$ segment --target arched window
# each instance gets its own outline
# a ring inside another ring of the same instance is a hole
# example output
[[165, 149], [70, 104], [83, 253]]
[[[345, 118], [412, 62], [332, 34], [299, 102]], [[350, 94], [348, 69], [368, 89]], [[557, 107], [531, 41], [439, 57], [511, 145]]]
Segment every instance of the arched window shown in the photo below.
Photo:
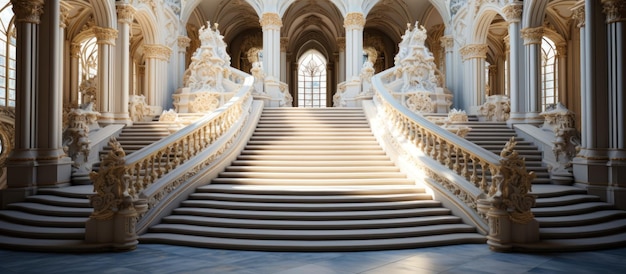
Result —
[[304, 54], [300, 59], [298, 72], [298, 107], [326, 107], [327, 84], [326, 79], [327, 81], [326, 65], [325, 60], [319, 52], [311, 50]]
[[80, 77], [81, 77], [79, 81], [80, 91], [78, 95], [78, 103], [84, 103], [84, 96], [95, 96], [95, 94], [88, 95], [83, 93], [96, 92], [92, 89], [91, 92], [89, 87], [95, 84], [94, 80], [97, 75], [98, 55], [98, 51], [97, 40], [94, 36], [84, 41], [80, 44], [79, 67], [78, 69]]
[[15, 106], [16, 89], [16, 34], [13, 22], [14, 18], [11, 4], [9, 2], [0, 8], [0, 106]]
[[557, 85], [557, 75], [556, 52], [556, 48], [553, 41], [543, 36], [542, 44], [541, 67], [541, 93], [541, 110], [544, 111], [548, 107], [555, 104], [558, 102]]

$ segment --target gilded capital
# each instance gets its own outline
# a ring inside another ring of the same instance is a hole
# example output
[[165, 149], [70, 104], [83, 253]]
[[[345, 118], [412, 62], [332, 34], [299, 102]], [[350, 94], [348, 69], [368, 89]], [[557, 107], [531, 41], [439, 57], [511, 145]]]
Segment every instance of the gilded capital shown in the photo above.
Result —
[[365, 24], [365, 18], [363, 14], [358, 12], [351, 12], [346, 15], [344, 22], [344, 26], [345, 28], [350, 30], [357, 29], [363, 29], [363, 28]]
[[184, 50], [188, 47], [190, 46], [191, 40], [191, 39], [185, 36], [179, 36], [177, 41], [179, 49]]
[[35, 24], [39, 24], [41, 15], [43, 14], [43, 10], [44, 0], [11, 0], [12, 4], [13, 13], [15, 14], [15, 22], [21, 22]]
[[541, 44], [544, 32], [543, 27], [537, 27], [535, 28], [525, 28], [520, 31], [521, 35], [521, 36], [524, 40], [524, 45], [535, 44]]
[[566, 56], [567, 54], [567, 44], [565, 43], [561, 43], [556, 45], [556, 56]]
[[149, 44], [147, 45], [143, 45], [144, 54], [145, 58], [152, 59], [157, 59], [165, 61], [168, 61], [172, 52], [172, 50], [168, 47], [163, 45], [155, 44]]
[[571, 9], [573, 13], [572, 12], [572, 17], [577, 23], [577, 28], [581, 28], [585, 26], [585, 4], [584, 0], [576, 3]]
[[346, 48], [346, 44], [345, 37], [337, 37], [336, 42], [338, 47], [340, 51], [345, 51]]
[[446, 35], [448, 36], [444, 36], [440, 37], [440, 41], [441, 45], [445, 50], [446, 52], [450, 52], [453, 50], [454, 46], [454, 39], [452, 36]]
[[66, 6], [65, 5], [61, 5], [60, 8], [60, 27], [62, 28], [66, 28], [69, 24], [69, 13], [70, 9]]
[[128, 24], [132, 24], [135, 11], [135, 9], [129, 4], [119, 4], [116, 6], [117, 12], [117, 19], [119, 23]]
[[606, 22], [607, 24], [626, 21], [626, 1], [622, 0], [602, 0], [603, 7], [603, 11], [606, 15]]
[[288, 37], [281, 37], [280, 40], [280, 51], [282, 52], [286, 52], [287, 50], [289, 40]]
[[79, 58], [81, 53], [81, 48], [80, 44], [74, 43], [73, 42], [70, 46], [70, 54], [71, 58]]
[[468, 44], [470, 45], [463, 46], [460, 50], [460, 52], [462, 56], [463, 61], [465, 61], [471, 59], [480, 58], [485, 59], [487, 54], [488, 46], [487, 44]]
[[505, 20], [509, 23], [517, 23], [521, 21], [523, 6], [521, 2], [519, 3], [512, 3], [508, 5], [507, 5], [501, 10], [504, 14]]
[[102, 44], [115, 45], [115, 40], [117, 39], [118, 31], [114, 29], [109, 28], [97, 27], [93, 27], [93, 31], [95, 36], [97, 40], [97, 44]]
[[263, 13], [261, 19], [260, 18], [260, 23], [263, 29], [269, 28], [270, 29], [275, 29], [279, 30], [282, 26], [282, 21], [278, 13]]

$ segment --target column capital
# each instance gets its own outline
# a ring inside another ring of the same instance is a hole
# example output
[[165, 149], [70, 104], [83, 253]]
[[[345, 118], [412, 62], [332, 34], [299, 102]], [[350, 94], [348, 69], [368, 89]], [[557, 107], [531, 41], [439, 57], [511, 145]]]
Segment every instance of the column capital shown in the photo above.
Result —
[[452, 36], [448, 35], [440, 37], [440, 41], [441, 45], [445, 50], [446, 52], [450, 52], [453, 51], [454, 45], [454, 39]]
[[346, 45], [345, 37], [337, 37], [336, 40], [337, 46], [339, 50], [340, 51], [344, 51], [345, 53]]
[[606, 22], [607, 24], [626, 21], [626, 1], [622, 0], [602, 0], [603, 7], [603, 11], [606, 15]]
[[463, 61], [480, 58], [485, 59], [487, 54], [488, 46], [487, 44], [471, 44], [463, 46], [460, 50], [460, 52], [462, 56]]
[[64, 3], [63, 1], [60, 7], [60, 27], [62, 28], [66, 28], [69, 24], [69, 16], [70, 8], [63, 4]]
[[44, 0], [11, 0], [12, 4], [13, 13], [15, 14], [15, 21], [34, 24], [39, 24], [40, 22], [41, 16], [43, 13]]
[[282, 26], [282, 21], [278, 13], [268, 12], [262, 14], [260, 21], [260, 23], [263, 29], [270, 29], [279, 30]]
[[364, 28], [365, 22], [366, 21], [364, 16], [363, 13], [357, 12], [351, 12], [346, 15], [346, 16], [344, 20], [344, 27], [348, 30], [361, 30]]
[[289, 39], [288, 37], [281, 37], [280, 40], [280, 51], [282, 52], [286, 52], [287, 50]]
[[524, 40], [524, 45], [537, 44], [541, 44], [544, 32], [544, 31], [543, 27], [538, 27], [534, 28], [525, 28], [521, 30], [520, 31], [521, 36]]
[[185, 36], [179, 36], [177, 40], [178, 46], [180, 50], [186, 50], [186, 48], [190, 46], [191, 40], [189, 37]]
[[558, 57], [562, 56], [566, 56], [567, 54], [567, 44], [565, 43], [560, 43], [556, 45], [556, 56]]
[[99, 27], [95, 26], [97, 27], [93, 27], [93, 31], [95, 36], [97, 40], [97, 44], [106, 44], [114, 46], [116, 38], [117, 38], [118, 32], [116, 29]]
[[163, 45], [155, 44], [146, 44], [148, 45], [143, 45], [144, 54], [145, 58], [152, 59], [159, 59], [164, 61], [168, 61], [172, 52], [172, 50], [168, 47]]
[[581, 28], [585, 26], [585, 2], [586, 1], [582, 0], [578, 2], [570, 9], [573, 11], [572, 18], [573, 19], [577, 22], [577, 28]]
[[70, 48], [70, 54], [71, 58], [79, 58], [81, 53], [81, 45], [76, 43], [71, 43]]
[[121, 4], [117, 4], [116, 6], [117, 14], [117, 19], [119, 23], [126, 24], [132, 24], [134, 15], [135, 14], [135, 10], [132, 5], [125, 3]]
[[519, 23], [521, 20], [523, 10], [523, 6], [522, 2], [514, 2], [503, 7], [502, 11], [504, 14], [505, 20], [509, 23]]

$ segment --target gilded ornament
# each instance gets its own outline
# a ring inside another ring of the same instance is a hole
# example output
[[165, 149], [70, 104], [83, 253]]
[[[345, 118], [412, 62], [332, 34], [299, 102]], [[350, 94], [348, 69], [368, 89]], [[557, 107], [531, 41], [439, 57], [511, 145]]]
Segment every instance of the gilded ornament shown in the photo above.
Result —
[[522, 3], [511, 3], [513, 4], [506, 5], [502, 10], [503, 13], [505, 18], [508, 23], [519, 23], [521, 20], [522, 13], [523, 9], [523, 7]]
[[282, 26], [282, 21], [278, 13], [263, 13], [261, 18], [260, 21], [261, 26], [265, 29], [266, 28], [280, 29]]
[[486, 44], [470, 44], [465, 46], [460, 49], [460, 52], [464, 61], [471, 59], [480, 58], [486, 58], [487, 51], [488, 49], [488, 45]]
[[93, 31], [95, 36], [97, 40], [97, 44], [105, 44], [113, 46], [115, 45], [115, 40], [117, 39], [118, 31], [114, 29], [109, 28], [97, 27], [93, 27]]
[[117, 16], [118, 22], [125, 24], [130, 24], [133, 22], [133, 18], [135, 11], [132, 5], [126, 4], [119, 4], [116, 6], [117, 10]]
[[521, 35], [524, 40], [524, 45], [537, 44], [541, 44], [544, 32], [543, 27], [538, 27], [534, 28], [525, 28], [520, 31]]
[[15, 18], [16, 23], [25, 22], [23, 23], [39, 24], [43, 10], [44, 0], [12, 0], [13, 12], [15, 14]]
[[603, 11], [606, 15], [606, 22], [607, 24], [626, 21], [626, 1], [622, 0], [602, 0], [603, 7]]
[[365, 18], [363, 14], [358, 12], [352, 12], [347, 14], [345, 19], [344, 22], [344, 27], [347, 29], [363, 29], [363, 28], [365, 24]]

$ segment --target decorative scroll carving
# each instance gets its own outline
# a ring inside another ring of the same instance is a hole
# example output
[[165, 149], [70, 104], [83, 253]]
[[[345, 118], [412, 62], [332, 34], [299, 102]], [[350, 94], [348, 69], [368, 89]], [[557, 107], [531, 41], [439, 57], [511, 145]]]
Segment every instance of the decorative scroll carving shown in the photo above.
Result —
[[479, 112], [480, 116], [484, 118], [487, 121], [503, 122], [508, 120], [510, 115], [510, 100], [507, 96], [501, 95], [493, 95], [491, 96], [487, 96], [487, 100], [484, 104], [480, 106]]
[[41, 16], [43, 13], [44, 0], [11, 0], [16, 23], [22, 22], [27, 23], [35, 24], [39, 24]]
[[89, 131], [100, 128], [97, 121], [101, 115], [99, 112], [93, 111], [91, 103], [81, 106], [81, 108], [72, 108], [67, 114], [68, 125], [63, 134], [63, 146], [66, 153], [72, 160], [72, 178], [84, 178], [88, 177], [92, 169], [92, 162], [89, 161], [90, 151]]
[[520, 31], [521, 36], [524, 40], [524, 45], [537, 44], [541, 44], [544, 33], [543, 27], [538, 27], [534, 28], [525, 28]]
[[143, 47], [145, 58], [153, 59], [157, 59], [165, 61], [168, 61], [171, 55], [172, 51], [169, 47], [161, 45], [155, 44], [151, 44], [153, 45], [143, 45]]
[[178, 121], [178, 113], [177, 113], [172, 109], [168, 110], [164, 110], [160, 116], [159, 117], [159, 122], [174, 122]]
[[186, 49], [186, 48], [190, 46], [191, 40], [189, 37], [183, 36], [179, 36], [177, 41], [179, 49], [183, 51], [183, 53]]
[[[539, 114], [546, 119], [542, 127], [545, 130], [554, 132], [555, 138], [553, 142], [554, 146], [552, 152], [554, 154], [549, 157], [555, 161], [549, 164], [552, 180], [561, 183], [571, 183], [573, 180], [573, 175], [570, 170], [572, 165], [571, 161], [577, 154], [580, 143], [580, 139], [574, 125], [575, 118], [575, 114], [559, 103], [554, 106]], [[547, 150], [543, 153], [549, 153]]]
[[94, 26], [92, 29], [97, 40], [97, 44], [106, 44], [108, 45], [115, 46], [115, 39], [116, 41], [118, 35], [118, 31], [115, 29], [99, 27]]
[[351, 12], [346, 15], [344, 22], [344, 27], [349, 30], [355, 29], [353, 30], [363, 29], [363, 28], [365, 24], [365, 18], [363, 14], [359, 12]]
[[416, 113], [433, 113], [435, 109], [432, 100], [427, 92], [418, 92], [407, 95], [406, 104], [408, 109]]
[[125, 153], [119, 142], [115, 138], [111, 138], [108, 144], [113, 149], [101, 160], [99, 172], [92, 172], [90, 175], [94, 185], [94, 195], [89, 197], [94, 210], [90, 217], [91, 219], [102, 220], [108, 220], [112, 219], [116, 212], [122, 209], [130, 207], [132, 199], [125, 190], [128, 188], [128, 176], [124, 176], [125, 166]]
[[97, 76], [93, 76], [92, 78], [83, 80], [79, 87], [79, 92], [81, 93], [82, 101], [81, 107], [87, 106], [87, 105], [91, 104], [91, 108], [95, 111], [97, 111], [97, 104], [98, 90], [97, 83], [98, 81]]
[[266, 12], [268, 13], [263, 13], [260, 20], [260, 25], [261, 25], [263, 29], [274, 29], [279, 30], [282, 26], [282, 21], [278, 13]]
[[486, 54], [488, 50], [488, 45], [486, 44], [470, 44], [461, 48], [460, 51], [463, 61], [469, 60], [470, 59], [479, 58], [484, 59], [486, 58]]
[[603, 7], [603, 11], [606, 15], [606, 23], [609, 24], [618, 22], [622, 22], [626, 21], [626, 1], [620, 0], [602, 0]]
[[145, 95], [131, 95], [129, 98], [129, 114], [131, 119], [135, 122], [139, 121], [143, 121], [145, 118], [150, 116], [151, 111], [150, 106], [146, 102]]
[[523, 6], [521, 2], [517, 3], [512, 3], [508, 5], [505, 6], [502, 10], [503, 14], [504, 12], [505, 20], [509, 23], [517, 23], [521, 21]]

